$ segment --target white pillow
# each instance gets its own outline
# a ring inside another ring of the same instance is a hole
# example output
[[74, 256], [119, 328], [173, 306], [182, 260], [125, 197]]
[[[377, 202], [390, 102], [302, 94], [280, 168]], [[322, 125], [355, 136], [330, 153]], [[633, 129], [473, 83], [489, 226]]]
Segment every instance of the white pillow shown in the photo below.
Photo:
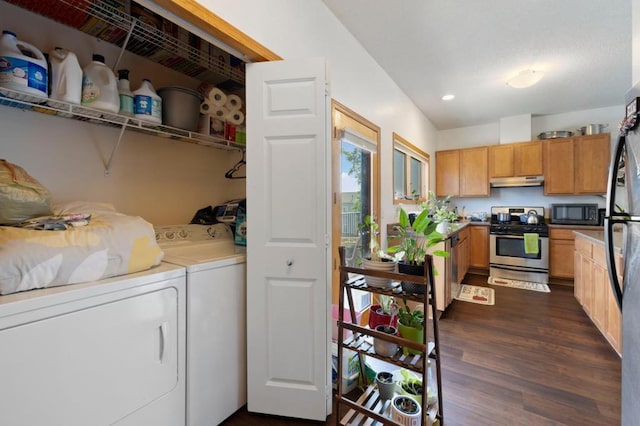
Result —
[[119, 214], [113, 205], [109, 203], [88, 201], [72, 201], [68, 202], [53, 203], [52, 207], [53, 215], [76, 214], [74, 213], [81, 214]]

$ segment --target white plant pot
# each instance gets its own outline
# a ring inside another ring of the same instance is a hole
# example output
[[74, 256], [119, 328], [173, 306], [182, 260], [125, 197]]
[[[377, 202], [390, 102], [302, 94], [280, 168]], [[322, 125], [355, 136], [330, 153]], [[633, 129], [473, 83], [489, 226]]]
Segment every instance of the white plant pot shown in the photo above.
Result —
[[[362, 267], [366, 269], [391, 272], [395, 272], [396, 268], [396, 263], [391, 261], [372, 261], [367, 259], [363, 259]], [[372, 287], [381, 288], [387, 288], [392, 286], [392, 280], [384, 278], [365, 276], [365, 280], [368, 286]]]
[[[407, 426], [419, 426], [421, 423], [421, 415], [422, 411], [419, 403], [412, 398], [405, 395], [397, 395], [392, 400], [391, 407], [392, 419], [398, 423]], [[402, 402], [408, 402], [408, 404], [412, 409], [408, 411], [401, 410]]]
[[436, 227], [436, 231], [443, 235], [447, 233], [448, 231], [449, 226], [449, 222], [448, 221], [445, 221], [438, 223]]

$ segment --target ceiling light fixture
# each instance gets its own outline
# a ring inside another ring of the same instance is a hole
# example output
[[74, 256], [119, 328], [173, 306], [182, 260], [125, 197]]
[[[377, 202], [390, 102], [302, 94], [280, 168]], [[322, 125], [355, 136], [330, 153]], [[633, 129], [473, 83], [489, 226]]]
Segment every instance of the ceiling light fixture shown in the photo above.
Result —
[[522, 71], [515, 76], [507, 80], [506, 83], [508, 85], [515, 88], [526, 88], [532, 86], [540, 81], [543, 77], [544, 73], [530, 69], [527, 69]]
[[455, 95], [451, 94], [447, 94], [441, 97], [442, 100], [447, 101], [453, 100], [455, 97]]

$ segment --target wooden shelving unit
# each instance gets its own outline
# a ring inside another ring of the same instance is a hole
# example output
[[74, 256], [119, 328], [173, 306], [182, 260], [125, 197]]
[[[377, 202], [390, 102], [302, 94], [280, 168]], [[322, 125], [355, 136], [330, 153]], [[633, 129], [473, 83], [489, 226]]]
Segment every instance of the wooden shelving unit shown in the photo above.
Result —
[[[338, 331], [338, 378], [342, 377], [342, 368], [343, 350], [357, 351], [360, 357], [361, 371], [364, 372], [364, 357], [368, 356], [414, 372], [422, 377], [423, 387], [421, 425], [429, 425], [436, 421], [443, 425], [443, 410], [439, 345], [438, 321], [435, 296], [435, 289], [433, 277], [433, 259], [429, 254], [425, 258], [424, 276], [419, 276], [350, 267], [344, 265], [344, 248], [340, 246], [340, 285]], [[418, 343], [399, 337], [375, 331], [357, 324], [352, 293], [354, 289], [389, 295], [421, 303], [425, 306], [425, 323], [423, 329], [423, 343]], [[391, 400], [381, 401], [376, 385], [367, 383], [365, 392], [355, 401], [342, 394], [342, 379], [337, 381], [337, 394], [338, 410], [342, 405], [350, 408], [344, 416], [336, 415], [336, 424], [345, 425], [402, 425], [391, 419]], [[387, 278], [399, 284], [401, 281], [420, 284], [425, 289], [421, 294], [404, 292], [398, 284], [386, 289], [367, 287], [364, 276]], [[430, 408], [427, 404], [428, 388], [427, 371], [429, 361], [435, 364], [437, 395], [438, 403]], [[373, 345], [373, 337], [396, 343], [400, 348], [393, 356], [387, 357], [376, 354]], [[351, 320], [344, 319], [344, 311], [345, 295], [349, 303]], [[403, 354], [402, 346], [417, 350], [418, 354]], [[346, 330], [352, 331], [351, 336], [344, 340], [340, 339]], [[349, 274], [355, 274], [355, 278], [350, 278]]]

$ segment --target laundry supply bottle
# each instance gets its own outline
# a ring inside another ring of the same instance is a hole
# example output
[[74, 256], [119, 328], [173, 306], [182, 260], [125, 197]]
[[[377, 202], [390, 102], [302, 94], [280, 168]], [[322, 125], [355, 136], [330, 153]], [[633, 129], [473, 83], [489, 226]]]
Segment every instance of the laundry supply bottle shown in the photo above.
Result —
[[113, 113], [118, 113], [120, 106], [119, 96], [115, 74], [105, 65], [103, 56], [95, 53], [91, 62], [83, 69], [82, 96], [81, 102], [83, 106], [102, 110]]
[[130, 88], [129, 74], [129, 70], [125, 69], [120, 69], [122, 70], [118, 70], [118, 88], [120, 103], [120, 114], [130, 116], [134, 116], [134, 95]]
[[15, 33], [5, 30], [0, 39], [0, 86], [21, 93], [17, 94], [5, 92], [6, 96], [23, 100], [29, 102], [40, 102], [48, 97], [48, 63], [43, 53], [34, 46], [17, 38]]
[[51, 84], [51, 88], [50, 99], [62, 101], [77, 104], [81, 103], [83, 80], [83, 72], [75, 53], [60, 47], [55, 47], [49, 54], [49, 59], [51, 66], [51, 74], [50, 78]]
[[162, 100], [153, 87], [149, 79], [143, 79], [143, 80], [140, 86], [134, 93], [134, 116], [139, 119], [160, 124], [162, 124]]

